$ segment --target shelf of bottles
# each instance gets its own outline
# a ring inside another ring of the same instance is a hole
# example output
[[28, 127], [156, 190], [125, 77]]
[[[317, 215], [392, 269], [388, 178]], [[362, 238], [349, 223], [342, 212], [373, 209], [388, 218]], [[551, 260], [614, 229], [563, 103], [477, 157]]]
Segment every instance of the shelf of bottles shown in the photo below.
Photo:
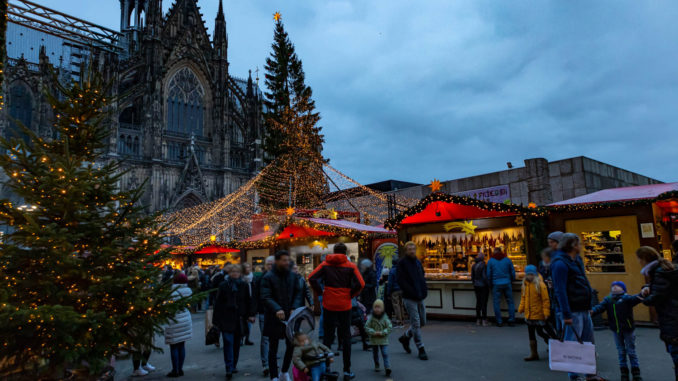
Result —
[[585, 267], [588, 273], [626, 273], [622, 241], [622, 230], [610, 230], [608, 231], [603, 231], [581, 232]]
[[513, 228], [478, 230], [473, 236], [460, 233], [417, 234], [411, 238], [417, 245], [417, 251], [423, 265], [427, 278], [435, 280], [470, 280], [470, 269], [479, 253], [484, 253], [486, 263], [497, 246], [504, 250], [513, 263], [517, 274], [522, 275], [527, 264], [527, 259], [524, 230], [520, 227]]

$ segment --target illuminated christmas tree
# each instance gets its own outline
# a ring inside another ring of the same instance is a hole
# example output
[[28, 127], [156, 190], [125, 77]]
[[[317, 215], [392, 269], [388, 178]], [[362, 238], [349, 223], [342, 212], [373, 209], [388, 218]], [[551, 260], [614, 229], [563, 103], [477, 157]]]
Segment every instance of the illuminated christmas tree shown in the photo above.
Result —
[[54, 139], [43, 139], [21, 125], [29, 140], [0, 139], [0, 166], [8, 178], [6, 184], [23, 202], [21, 206], [0, 199], [0, 222], [7, 231], [0, 246], [0, 322], [0, 374], [8, 372], [21, 379], [62, 379], [67, 369], [98, 373], [118, 350], [151, 346], [152, 335], [189, 301], [169, 303], [172, 286], [158, 282], [160, 270], [153, 265], [165, 254], [155, 254], [161, 242], [162, 227], [157, 225], [156, 216], [146, 214], [138, 203], [142, 190], [119, 191], [121, 169], [118, 162], [105, 160], [103, 156], [107, 146], [110, 116], [106, 113], [108, 89], [99, 75], [90, 73], [82, 82], [66, 86], [56, 85], [59, 94], [48, 95], [54, 114]]

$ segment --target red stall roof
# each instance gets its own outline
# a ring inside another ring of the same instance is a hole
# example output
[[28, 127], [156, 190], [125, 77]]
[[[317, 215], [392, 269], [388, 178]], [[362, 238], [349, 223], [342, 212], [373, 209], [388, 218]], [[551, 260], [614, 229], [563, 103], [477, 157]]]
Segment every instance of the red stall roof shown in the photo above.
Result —
[[617, 188], [607, 189], [551, 204], [550, 206], [581, 204], [596, 203], [615, 202], [657, 198], [659, 196], [664, 193], [674, 191], [678, 191], [678, 182], [673, 183], [657, 184]]
[[332, 236], [337, 235], [334, 233], [320, 230], [295, 224], [291, 224], [286, 227], [283, 230], [276, 238], [278, 240], [294, 238], [316, 237], [319, 236]]
[[473, 206], [440, 201], [435, 201], [430, 203], [420, 212], [405, 218], [399, 223], [403, 225], [432, 223], [466, 219], [466, 220], [486, 218], [496, 217], [513, 216], [517, 215], [517, 212], [503, 211], [497, 211], [487, 210]]
[[241, 251], [239, 249], [235, 249], [217, 246], [215, 245], [210, 245], [204, 247], [199, 250], [195, 251], [194, 254], [209, 254], [230, 253], [236, 253]]

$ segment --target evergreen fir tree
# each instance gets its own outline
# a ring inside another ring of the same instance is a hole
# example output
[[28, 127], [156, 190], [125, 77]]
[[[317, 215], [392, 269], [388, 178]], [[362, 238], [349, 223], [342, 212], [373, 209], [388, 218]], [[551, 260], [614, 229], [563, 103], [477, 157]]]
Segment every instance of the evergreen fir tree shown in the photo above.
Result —
[[161, 243], [163, 229], [154, 215], [147, 215], [138, 203], [142, 190], [120, 191], [119, 184], [122, 173], [119, 163], [104, 159], [108, 131], [107, 98], [108, 90], [99, 74], [92, 74], [68, 87], [55, 84], [59, 94], [47, 94], [55, 116], [55, 140], [43, 139], [21, 125], [29, 140], [0, 138], [0, 166], [8, 178], [5, 183], [25, 205], [16, 205], [0, 199], [0, 222], [8, 231], [0, 245], [0, 322], [0, 373], [9, 372], [19, 379], [62, 379], [66, 369], [83, 369], [96, 374], [118, 350], [152, 346], [152, 336], [190, 301], [170, 302], [171, 285], [159, 283], [160, 269], [153, 265], [165, 254], [155, 254]]
[[265, 65], [265, 100], [266, 110], [265, 117], [266, 135], [264, 141], [264, 149], [267, 162], [272, 164], [260, 181], [258, 187], [263, 205], [277, 207], [287, 206], [289, 201], [296, 207], [308, 207], [317, 206], [322, 193], [326, 190], [322, 168], [324, 161], [321, 154], [324, 139], [318, 124], [320, 117], [316, 111], [311, 88], [305, 84], [305, 76], [302, 63], [297, 55], [281, 20], [277, 19], [275, 26], [274, 41], [272, 45], [272, 52]]

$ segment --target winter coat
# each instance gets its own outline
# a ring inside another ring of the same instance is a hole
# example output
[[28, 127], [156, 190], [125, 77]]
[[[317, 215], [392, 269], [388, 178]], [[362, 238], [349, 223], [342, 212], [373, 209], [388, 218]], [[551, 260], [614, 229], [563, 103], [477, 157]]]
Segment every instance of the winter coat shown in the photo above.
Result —
[[487, 265], [483, 260], [479, 260], [472, 266], [471, 271], [471, 277], [472, 283], [474, 287], [489, 287], [489, 281], [487, 275]]
[[[170, 322], [170, 323], [166, 325], [164, 329], [165, 343], [169, 345], [181, 343], [191, 339], [192, 337], [192, 321], [190, 312], [186, 309], [181, 310], [183, 311], [178, 312]], [[185, 284], [178, 285], [175, 285], [172, 294], [172, 300], [178, 300], [192, 295], [191, 289]]]
[[394, 291], [395, 292], [400, 291], [400, 288], [397, 281], [397, 264], [396, 262], [390, 270], [388, 277], [387, 287], [386, 291], [386, 295], [390, 297]]
[[[365, 326], [365, 330], [369, 337], [369, 345], [389, 345], [388, 335], [392, 332], [392, 324], [386, 313], [383, 313], [381, 317], [377, 317], [371, 314]], [[377, 337], [376, 333], [381, 331], [382, 335], [378, 336]]]
[[361, 274], [364, 280], [365, 285], [360, 295], [360, 300], [363, 305], [369, 309], [370, 309], [377, 298], [377, 293], [378, 281], [376, 276], [376, 272], [371, 268], [369, 268]]
[[255, 306], [250, 295], [248, 284], [241, 279], [236, 280], [229, 278], [220, 284], [214, 304], [213, 325], [217, 327], [223, 332], [238, 334], [244, 334], [246, 331], [246, 319], [255, 315]]
[[301, 371], [302, 371], [306, 368], [311, 368], [326, 361], [326, 359], [317, 359], [318, 356], [331, 353], [330, 349], [324, 345], [317, 342], [312, 343], [304, 346], [295, 346], [293, 353], [292, 360], [295, 367]]
[[650, 306], [654, 306], [657, 312], [658, 321], [660, 330], [660, 338], [668, 344], [674, 345], [678, 345], [678, 269], [669, 271], [665, 270], [657, 263], [649, 272], [650, 284], [649, 282], [650, 294], [644, 299], [644, 304]]
[[563, 319], [570, 319], [572, 316], [572, 312], [583, 312], [591, 310], [592, 290], [585, 273], [583, 262], [578, 258], [573, 260], [568, 254], [558, 251], [558, 255], [553, 258], [551, 264], [551, 271], [554, 288], [554, 293], [558, 302], [558, 305], [563, 315]]
[[329, 254], [326, 258], [309, 276], [309, 282], [316, 293], [323, 296], [323, 307], [330, 311], [347, 311], [351, 309], [351, 299], [359, 295], [365, 285], [365, 283], [356, 265], [349, 261], [345, 254]]
[[259, 274], [254, 276], [252, 283], [252, 289], [253, 303], [255, 304], [255, 308], [258, 314], [264, 314], [265, 312], [264, 304], [261, 300], [261, 282], [266, 272]]
[[397, 282], [403, 294], [403, 298], [418, 301], [424, 300], [427, 296], [427, 286], [422, 264], [418, 259], [406, 256], [398, 260], [397, 275], [396, 273]]
[[526, 320], [547, 320], [550, 315], [550, 302], [548, 290], [543, 279], [540, 279], [539, 284], [539, 292], [537, 289], [534, 282], [524, 281], [521, 292], [521, 299], [518, 311], [519, 313], [523, 313]]
[[296, 274], [288, 270], [282, 271], [275, 268], [262, 277], [260, 289], [260, 300], [263, 304], [265, 309], [264, 330], [262, 335], [275, 338], [281, 338], [285, 337], [285, 324], [276, 315], [277, 311], [283, 310], [286, 321], [289, 317], [291, 312], [300, 307], [304, 307], [304, 293]]
[[540, 275], [541, 275], [544, 280], [550, 280], [551, 278], [551, 266], [550, 268], [551, 263], [547, 264], [546, 264], [542, 261], [539, 262], [538, 271]]
[[593, 307], [592, 311], [592, 315], [596, 315], [603, 312], [607, 312], [608, 323], [610, 330], [617, 333], [634, 331], [635, 327], [633, 312], [633, 307], [642, 302], [640, 295], [629, 295], [625, 293], [623, 294], [615, 295], [611, 294], [605, 297], [601, 303]]
[[514, 266], [511, 260], [507, 257], [503, 257], [502, 259], [498, 260], [494, 258], [490, 258], [487, 264], [487, 277], [489, 282], [491, 286], [498, 285], [506, 285], [511, 284], [512, 281], [516, 279]]

